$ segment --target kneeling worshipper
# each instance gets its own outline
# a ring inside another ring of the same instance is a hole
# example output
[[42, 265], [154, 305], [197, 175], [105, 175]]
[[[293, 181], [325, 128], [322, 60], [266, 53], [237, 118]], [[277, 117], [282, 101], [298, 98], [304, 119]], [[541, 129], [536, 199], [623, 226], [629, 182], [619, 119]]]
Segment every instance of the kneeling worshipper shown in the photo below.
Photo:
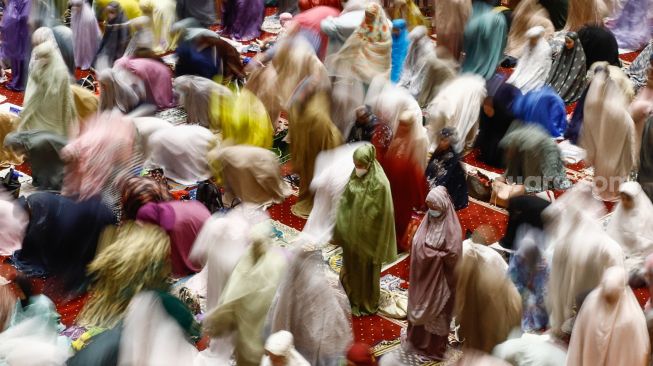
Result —
[[567, 104], [573, 103], [579, 99], [586, 87], [586, 74], [587, 72], [584, 49], [576, 32], [568, 32], [565, 36], [565, 42], [562, 49], [554, 58], [553, 64], [549, 73], [546, 84], [551, 86], [565, 102]]
[[640, 161], [638, 175], [638, 181], [642, 187], [643, 190], [652, 201], [653, 199], [653, 117], [649, 117], [645, 123], [640, 152]]
[[320, 25], [321, 30], [328, 38], [327, 55], [331, 55], [339, 51], [342, 46], [363, 21], [365, 16], [365, 11], [367, 0], [349, 0], [344, 4], [344, 8], [338, 17], [328, 17], [323, 20]]
[[155, 105], [159, 109], [172, 108], [175, 104], [172, 88], [172, 73], [169, 67], [162, 62], [157, 60], [146, 58], [142, 58], [125, 57], [115, 61], [114, 67], [123, 68], [127, 70], [143, 81], [145, 89], [145, 102]]
[[61, 190], [64, 176], [64, 163], [59, 154], [67, 143], [67, 139], [57, 134], [47, 131], [38, 130], [9, 133], [4, 140], [4, 147], [23, 155], [30, 165], [32, 172], [32, 185], [41, 190], [50, 190], [57, 191]]
[[463, 244], [462, 257], [459, 259], [455, 274], [456, 282], [454, 315], [460, 324], [459, 336], [464, 339], [465, 348], [489, 352], [498, 344], [504, 341], [513, 329], [519, 327], [522, 315], [521, 298], [518, 291], [506, 274], [508, 266], [499, 253], [484, 244], [477, 244], [467, 239]]
[[[396, 240], [391, 191], [389, 183], [380, 165], [375, 158], [375, 148], [371, 145], [358, 147], [353, 156], [355, 168], [340, 201], [336, 221], [333, 242], [343, 248], [343, 266], [340, 273], [340, 278], [351, 304], [353, 315], [358, 316], [373, 314], [378, 310], [380, 294], [380, 275], [382, 264], [394, 261], [396, 257]], [[353, 223], [364, 218], [368, 225], [357, 225]]]
[[293, 334], [284, 330], [282, 330], [271, 335], [267, 339], [264, 347], [265, 351], [265, 355], [261, 361], [261, 366], [274, 366], [280, 364], [287, 366], [307, 366], [312, 365], [294, 348], [294, 339]]
[[128, 113], [132, 111], [145, 100], [146, 92], [144, 82], [134, 74], [125, 68], [119, 67], [101, 70], [97, 75], [99, 86], [102, 91], [99, 101], [99, 111], [109, 111], [115, 108], [124, 113]]
[[[266, 327], [266, 333], [274, 333], [268, 339], [281, 332], [288, 331], [294, 335], [296, 351], [311, 365], [322, 366], [338, 365], [353, 341], [350, 306], [347, 297], [334, 272], [330, 270], [320, 251], [308, 251], [298, 250], [295, 254], [287, 272], [279, 287], [269, 312]], [[266, 351], [276, 354], [266, 346]]]
[[449, 194], [455, 210], [459, 210], [468, 206], [468, 189], [466, 183], [466, 174], [460, 162], [460, 155], [452, 148], [456, 144], [458, 138], [455, 129], [449, 127], [445, 127], [438, 133], [437, 146], [430, 159], [426, 171], [426, 176], [430, 190], [440, 186], [445, 187]]
[[488, 80], [494, 74], [503, 56], [503, 51], [506, 45], [506, 38], [508, 30], [506, 19], [501, 13], [492, 10], [491, 6], [482, 1], [472, 1], [473, 8], [471, 17], [465, 26], [464, 33], [464, 52], [465, 56], [462, 66], [462, 72], [477, 74]]
[[558, 94], [552, 89], [547, 86], [531, 91], [516, 99], [512, 107], [513, 112], [516, 118], [528, 124], [535, 124], [543, 128], [552, 138], [561, 138], [567, 128], [567, 115], [564, 102]]
[[245, 89], [235, 96], [231, 94], [213, 94], [211, 97], [211, 121], [215, 123], [210, 127], [215, 131], [221, 131], [223, 141], [235, 144], [241, 144], [255, 146], [268, 149], [272, 148], [274, 131], [272, 123], [263, 103], [251, 92]]
[[207, 157], [211, 171], [215, 179], [225, 190], [225, 200], [228, 202], [238, 199], [242, 202], [248, 202], [263, 206], [281, 202], [293, 192], [288, 183], [283, 180], [277, 156], [273, 152], [260, 147], [245, 145], [234, 145], [232, 146], [217, 146], [209, 152]]
[[216, 14], [215, 0], [176, 0], [176, 9], [177, 19], [182, 20], [182, 19], [193, 18], [199, 22], [204, 27], [208, 27], [212, 25], [216, 22], [216, 16], [219, 18], [222, 14]]
[[481, 111], [479, 123], [479, 132], [474, 145], [479, 149], [479, 160], [484, 163], [497, 168], [504, 168], [505, 166], [503, 149], [498, 145], [509, 130], [516, 118], [512, 109], [514, 102], [521, 97], [521, 93], [519, 89], [510, 84], [505, 83], [505, 78], [501, 75], [497, 74], [487, 82], [487, 96], [484, 101]]
[[566, 176], [566, 169], [561, 158], [561, 153], [555, 141], [538, 125], [527, 124], [517, 128], [506, 135], [500, 142], [500, 147], [504, 149], [507, 166], [503, 177], [511, 184], [523, 185], [526, 192], [535, 193], [550, 190], [565, 190], [571, 187], [571, 183]]
[[622, 364], [627, 365], [642, 366], [649, 365], [651, 350], [646, 319], [631, 289], [627, 284], [627, 275], [623, 267], [615, 266], [605, 270], [597, 287], [586, 297], [575, 321], [568, 350], [567, 365], [595, 365], [602, 366]]
[[534, 90], [543, 86], [547, 79], [552, 65], [551, 52], [551, 48], [548, 42], [543, 38], [544, 32], [544, 28], [540, 26], [530, 28], [526, 34], [530, 43], [526, 46], [522, 55], [518, 60], [517, 66], [507, 82], [519, 88], [524, 93]]
[[447, 50], [453, 59], [457, 62], [461, 59], [461, 54], [463, 51], [463, 36], [469, 16], [472, 12], [472, 2], [468, 0], [455, 0], [446, 3], [440, 2], [435, 2], [435, 12], [431, 22], [432, 30], [437, 28], [438, 42], [438, 46], [441, 46]]
[[376, 159], [382, 164], [387, 151], [393, 139], [393, 133], [391, 128], [372, 113], [370, 105], [364, 105], [357, 108], [355, 112], [356, 116], [356, 120], [347, 140], [347, 143], [366, 141], [375, 146], [376, 154]]
[[[519, 2], [512, 12], [512, 20], [509, 26], [508, 38], [505, 53], [510, 61], [511, 58], [517, 59], [521, 58], [529, 43], [528, 30], [537, 26], [541, 26], [544, 30], [543, 38], [548, 39], [552, 37], [556, 29], [560, 29], [564, 26], [564, 22], [560, 27], [555, 27], [550, 18], [545, 7], [553, 2], [567, 2], [568, 0], [541, 1], [537, 0], [525, 0]], [[566, 6], [565, 8], [565, 18], [566, 16]]]
[[228, 97], [233, 97], [230, 89], [211, 80], [203, 77], [192, 75], [185, 75], [177, 77], [173, 81], [174, 91], [179, 101], [179, 105], [183, 107], [187, 114], [187, 123], [192, 124], [198, 124], [203, 127], [209, 128], [216, 125], [217, 121], [212, 120], [211, 106], [212, 98], [216, 95]]
[[123, 56], [130, 40], [130, 32], [128, 19], [125, 15], [119, 1], [112, 1], [102, 10], [106, 17], [106, 23], [103, 36], [97, 51], [96, 57], [94, 62], [96, 69], [98, 66], [107, 67], [111, 67], [115, 61]]
[[231, 0], [226, 2], [224, 9], [222, 18], [223, 30], [223, 34], [237, 41], [249, 41], [257, 38], [261, 35], [260, 27], [263, 22], [264, 14], [265, 10], [264, 5], [264, 0]]
[[38, 46], [33, 50], [30, 62], [30, 71], [24, 101], [23, 109], [20, 114], [20, 121], [17, 131], [46, 130], [64, 137], [74, 136], [77, 132], [76, 115], [68, 72], [65, 64], [55, 45], [50, 41], [46, 41]]
[[365, 17], [363, 21], [338, 52], [330, 56], [325, 62], [331, 74], [337, 76], [352, 76], [368, 85], [376, 75], [389, 73], [391, 66], [391, 52], [392, 46], [391, 25], [383, 9], [378, 3], [370, 2], [365, 10]]
[[144, 205], [151, 202], [156, 203], [170, 201], [172, 198], [164, 182], [159, 182], [149, 177], [131, 176], [121, 177], [118, 183], [118, 187], [121, 193], [120, 201], [121, 203], [121, 218], [123, 221], [128, 220], [135, 220], [139, 209]]
[[616, 242], [620, 244], [624, 252], [626, 269], [629, 276], [639, 273], [643, 267], [644, 260], [653, 250], [653, 204], [643, 191], [641, 186], [636, 182], [625, 182], [619, 187], [620, 197], [620, 201], [611, 217], [606, 231]]
[[252, 243], [234, 269], [221, 295], [218, 305], [205, 316], [203, 323], [204, 332], [211, 337], [233, 336], [231, 341], [235, 347], [235, 358], [238, 365], [249, 366], [258, 366], [265, 352], [264, 341], [262, 336], [267, 313], [288, 265], [286, 257], [278, 249], [271, 247], [271, 241], [272, 229], [269, 223], [264, 223], [252, 229], [250, 233]]
[[436, 187], [430, 191], [426, 199], [428, 210], [415, 234], [411, 251], [410, 278], [410, 286], [408, 301], [408, 328], [404, 348], [432, 360], [443, 360], [447, 349], [449, 330], [456, 297], [456, 283], [455, 270], [462, 253], [462, 231], [452, 203], [445, 187]]
[[584, 107], [584, 118], [580, 136], [579, 145], [585, 149], [587, 153], [585, 160], [587, 164], [594, 167], [594, 194], [604, 200], [615, 201], [618, 197], [619, 185], [626, 180], [636, 164], [637, 159], [635, 149], [635, 127], [632, 119], [626, 110], [629, 102], [617, 83], [612, 71], [604, 66], [598, 66], [589, 88]]
[[618, 44], [613, 34], [605, 27], [597, 25], [587, 25], [578, 30], [577, 31], [579, 38], [586, 56], [586, 66], [588, 69], [595, 63], [599, 61], [604, 61], [613, 66], [621, 66], [621, 62], [619, 58], [619, 49]]
[[409, 46], [408, 32], [405, 19], [396, 19], [392, 21], [392, 47], [391, 56], [392, 60], [391, 65], [390, 79], [393, 83], [397, 83], [402, 73]]
[[89, 290], [91, 295], [78, 316], [77, 324], [87, 327], [93, 326], [107, 328], [111, 328], [117, 325], [123, 318], [128, 305], [134, 296], [143, 290], [167, 290], [170, 273], [170, 254], [171, 250], [170, 239], [164, 230], [155, 225], [142, 222], [125, 221], [118, 227], [107, 228], [102, 234], [98, 246], [98, 253], [87, 269], [91, 282]]

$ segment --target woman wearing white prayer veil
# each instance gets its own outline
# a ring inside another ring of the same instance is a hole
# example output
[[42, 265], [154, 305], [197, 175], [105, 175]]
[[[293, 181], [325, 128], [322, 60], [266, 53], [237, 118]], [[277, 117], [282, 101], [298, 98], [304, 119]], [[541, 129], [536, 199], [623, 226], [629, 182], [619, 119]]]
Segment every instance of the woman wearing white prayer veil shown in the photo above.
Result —
[[626, 268], [631, 275], [634, 272], [639, 272], [643, 267], [644, 260], [653, 250], [653, 204], [643, 190], [639, 183], [630, 181], [622, 184], [619, 189], [621, 200], [613, 214], [607, 227], [607, 231], [610, 236], [621, 245], [626, 257]]
[[261, 366], [275, 366], [281, 364], [285, 366], [308, 366], [310, 365], [294, 347], [293, 343], [294, 339], [293, 335], [289, 332], [283, 330], [271, 335], [267, 340], [265, 344], [265, 350], [266, 354], [261, 361]]
[[546, 232], [550, 240], [549, 249], [552, 253], [550, 274], [546, 300], [551, 330], [556, 334], [560, 332], [563, 323], [574, 316], [577, 297], [597, 286], [604, 271], [611, 266], [623, 266], [623, 252], [618, 244], [604, 232], [598, 219], [605, 210], [602, 204], [592, 197], [590, 184], [581, 181], [542, 212]]
[[631, 289], [627, 285], [627, 276], [623, 268], [619, 266], [606, 269], [598, 286], [585, 299], [574, 324], [572, 335], [569, 346], [566, 365], [573, 366], [600, 366], [617, 365], [644, 366], [648, 365], [651, 351], [646, 319], [638, 302]]
[[466, 146], [471, 146], [476, 138], [481, 107], [487, 93], [486, 88], [486, 81], [481, 76], [473, 74], [463, 74], [453, 79], [445, 85], [427, 107], [428, 122], [427, 127], [431, 141], [437, 141], [436, 134], [445, 127], [454, 127], [457, 131], [459, 140], [454, 147], [455, 152], [461, 153]]
[[528, 44], [524, 49], [522, 54], [513, 73], [507, 81], [518, 88], [524, 93], [537, 89], [544, 86], [550, 71], [552, 64], [552, 53], [550, 45], [544, 38], [544, 27], [540, 26], [536, 26], [526, 31], [526, 36], [529, 40]]

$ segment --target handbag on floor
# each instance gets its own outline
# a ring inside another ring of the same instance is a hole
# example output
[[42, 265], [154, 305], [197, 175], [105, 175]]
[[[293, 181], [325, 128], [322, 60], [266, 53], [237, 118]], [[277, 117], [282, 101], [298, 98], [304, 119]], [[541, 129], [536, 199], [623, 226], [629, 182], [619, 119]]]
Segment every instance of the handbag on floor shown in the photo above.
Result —
[[209, 180], [207, 180], [199, 183], [197, 187], [196, 200], [204, 204], [211, 213], [214, 213], [224, 208], [224, 206], [222, 198], [222, 194], [219, 188]]
[[492, 190], [490, 203], [491, 203], [499, 207], [506, 208], [508, 207], [508, 203], [511, 198], [523, 195], [526, 193], [524, 185], [510, 184], [502, 181], [494, 180], [492, 183]]

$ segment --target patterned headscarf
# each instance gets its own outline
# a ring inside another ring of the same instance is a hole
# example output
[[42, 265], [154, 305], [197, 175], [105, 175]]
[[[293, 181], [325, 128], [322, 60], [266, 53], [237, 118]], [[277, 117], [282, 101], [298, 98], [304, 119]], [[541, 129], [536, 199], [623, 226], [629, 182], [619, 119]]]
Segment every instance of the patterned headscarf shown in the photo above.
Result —
[[123, 220], [134, 220], [140, 208], [147, 203], [154, 202], [160, 202], [172, 200], [170, 194], [164, 185], [148, 177], [129, 177], [121, 182], [121, 200], [123, 212]]
[[[390, 38], [391, 34], [386, 15], [384, 11], [380, 5], [376, 3], [370, 3], [365, 10], [365, 17], [360, 27], [358, 28], [357, 35], [365, 41], [370, 42], [377, 42], [384, 41]], [[374, 19], [370, 22], [368, 21], [369, 17]]]

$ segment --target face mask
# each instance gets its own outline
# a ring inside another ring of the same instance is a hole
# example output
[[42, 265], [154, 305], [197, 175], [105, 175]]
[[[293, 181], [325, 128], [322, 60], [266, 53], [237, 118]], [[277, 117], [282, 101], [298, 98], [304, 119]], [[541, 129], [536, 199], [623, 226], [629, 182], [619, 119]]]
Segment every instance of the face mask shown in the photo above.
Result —
[[441, 211], [429, 209], [428, 213], [430, 217], [435, 218], [441, 217], [442, 213]]
[[368, 169], [356, 168], [355, 168], [355, 173], [358, 178], [363, 177], [366, 173], [367, 175]]

